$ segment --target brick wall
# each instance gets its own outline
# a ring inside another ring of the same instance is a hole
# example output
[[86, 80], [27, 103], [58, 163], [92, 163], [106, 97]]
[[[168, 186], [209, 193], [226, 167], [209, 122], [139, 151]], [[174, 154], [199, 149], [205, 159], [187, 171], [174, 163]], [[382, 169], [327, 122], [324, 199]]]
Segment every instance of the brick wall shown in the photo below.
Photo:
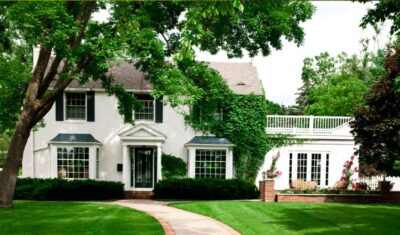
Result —
[[153, 191], [125, 191], [124, 194], [126, 199], [150, 199], [152, 198], [154, 194]]
[[289, 194], [277, 194], [277, 202], [304, 202], [321, 203], [325, 202], [332, 203], [334, 202], [339, 203], [377, 203], [382, 202], [383, 197], [379, 194], [369, 195], [329, 195], [295, 194], [291, 195]]
[[267, 202], [272, 202], [276, 201], [276, 192], [274, 188], [275, 186], [275, 180], [271, 179], [266, 179], [268, 180], [261, 181], [259, 182], [260, 198], [262, 201]]

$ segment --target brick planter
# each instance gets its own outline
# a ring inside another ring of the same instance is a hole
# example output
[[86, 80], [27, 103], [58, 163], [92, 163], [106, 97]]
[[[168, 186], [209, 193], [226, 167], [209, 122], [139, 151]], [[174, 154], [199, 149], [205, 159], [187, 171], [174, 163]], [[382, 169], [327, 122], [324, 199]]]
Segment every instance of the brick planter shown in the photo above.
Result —
[[277, 202], [301, 202], [324, 203], [324, 202], [331, 203], [378, 203], [383, 202], [383, 198], [381, 194], [370, 194], [366, 195], [348, 194], [277, 194]]
[[267, 179], [259, 182], [260, 195], [260, 199], [265, 202], [275, 202], [276, 200], [276, 192], [274, 188], [275, 186], [275, 180], [273, 179]]

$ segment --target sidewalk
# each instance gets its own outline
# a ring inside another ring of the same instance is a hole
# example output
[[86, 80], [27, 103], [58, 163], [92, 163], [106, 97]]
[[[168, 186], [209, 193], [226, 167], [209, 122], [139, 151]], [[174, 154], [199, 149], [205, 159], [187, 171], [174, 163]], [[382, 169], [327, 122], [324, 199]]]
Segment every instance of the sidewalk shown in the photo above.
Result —
[[190, 212], [167, 206], [168, 203], [149, 200], [121, 200], [113, 203], [119, 205], [146, 212], [156, 218], [160, 222], [164, 229], [166, 235], [207, 235], [211, 234], [226, 235], [230, 235], [232, 234], [237, 235], [241, 234], [228, 226], [220, 222], [208, 217]]

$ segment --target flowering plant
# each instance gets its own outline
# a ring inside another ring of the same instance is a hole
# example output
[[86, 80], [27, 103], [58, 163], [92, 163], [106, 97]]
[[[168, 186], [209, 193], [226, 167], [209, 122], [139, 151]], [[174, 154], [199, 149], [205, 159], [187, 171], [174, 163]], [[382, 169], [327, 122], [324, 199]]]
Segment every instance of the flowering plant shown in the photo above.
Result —
[[280, 152], [278, 152], [276, 156], [273, 157], [270, 169], [264, 172], [263, 173], [263, 177], [264, 179], [268, 178], [269, 179], [273, 179], [280, 176], [282, 173], [282, 171], [278, 171], [276, 168], [276, 163], [277, 161], [280, 157]]
[[355, 172], [358, 173], [359, 171], [358, 167], [356, 167], [353, 169], [352, 170], [353, 163], [355, 156], [353, 156], [355, 155], [351, 156], [350, 161], [347, 160], [344, 164], [343, 166], [342, 175], [340, 180], [343, 181], [344, 181], [347, 183], [344, 185], [348, 186], [352, 177]]

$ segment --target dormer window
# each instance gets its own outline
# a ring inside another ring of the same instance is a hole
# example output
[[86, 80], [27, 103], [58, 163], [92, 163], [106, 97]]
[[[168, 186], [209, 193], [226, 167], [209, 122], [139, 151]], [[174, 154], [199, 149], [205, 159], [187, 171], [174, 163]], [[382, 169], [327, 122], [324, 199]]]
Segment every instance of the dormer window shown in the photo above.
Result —
[[86, 93], [66, 93], [66, 119], [69, 120], [86, 120]]
[[150, 95], [146, 94], [135, 94], [135, 96], [143, 105], [143, 109], [136, 111], [135, 112], [135, 120], [141, 120], [154, 121], [155, 107], [155, 102], [154, 98]]

